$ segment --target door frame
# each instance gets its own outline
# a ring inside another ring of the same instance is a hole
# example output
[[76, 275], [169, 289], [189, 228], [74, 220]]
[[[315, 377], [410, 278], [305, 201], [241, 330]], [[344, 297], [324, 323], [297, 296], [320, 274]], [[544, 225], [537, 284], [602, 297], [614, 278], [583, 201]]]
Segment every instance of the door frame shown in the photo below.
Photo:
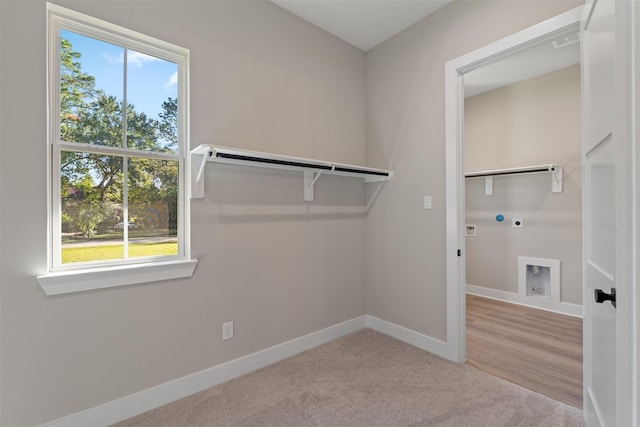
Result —
[[470, 71], [525, 49], [542, 41], [549, 39], [573, 26], [578, 29], [582, 17], [583, 5], [454, 59], [445, 64], [445, 121], [446, 213], [446, 280], [447, 334], [446, 357], [459, 363], [466, 360], [466, 309], [465, 305], [466, 285], [466, 274], [465, 270], [466, 258], [464, 226], [465, 203], [464, 174], [464, 85], [463, 76]]
[[616, 140], [616, 221], [617, 225], [616, 238], [616, 283], [621, 283], [616, 312], [616, 345], [617, 419], [618, 425], [640, 425], [640, 243], [640, 3], [636, 1], [615, 1], [615, 23], [614, 27], [615, 53], [615, 66], [613, 135]]
[[[640, 2], [616, 1], [615, 33], [616, 45], [616, 81], [614, 99], [615, 116], [614, 133], [625, 142], [617, 155], [626, 160], [624, 176], [617, 175], [617, 194], [626, 198], [618, 233], [625, 233], [628, 238], [622, 248], [617, 246], [616, 251], [624, 255], [626, 262], [616, 266], [616, 280], [626, 282], [627, 295], [619, 295], [616, 332], [618, 422], [622, 425], [640, 425], [640, 71]], [[582, 6], [445, 63], [445, 75], [446, 213], [446, 276], [447, 340], [445, 357], [461, 363], [466, 359], [466, 316], [465, 297], [466, 291], [464, 224], [464, 193], [463, 138], [464, 96], [463, 75], [474, 69], [536, 43], [553, 33], [581, 21]]]

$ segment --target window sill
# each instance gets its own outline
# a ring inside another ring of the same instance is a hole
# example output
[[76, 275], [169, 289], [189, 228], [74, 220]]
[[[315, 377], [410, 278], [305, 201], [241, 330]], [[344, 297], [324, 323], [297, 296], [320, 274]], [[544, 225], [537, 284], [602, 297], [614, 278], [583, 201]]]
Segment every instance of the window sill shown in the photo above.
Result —
[[69, 271], [51, 273], [37, 277], [40, 286], [47, 296], [129, 285], [173, 279], [191, 277], [197, 264], [197, 260], [182, 260], [178, 261], [171, 261], [126, 265], [122, 266]]

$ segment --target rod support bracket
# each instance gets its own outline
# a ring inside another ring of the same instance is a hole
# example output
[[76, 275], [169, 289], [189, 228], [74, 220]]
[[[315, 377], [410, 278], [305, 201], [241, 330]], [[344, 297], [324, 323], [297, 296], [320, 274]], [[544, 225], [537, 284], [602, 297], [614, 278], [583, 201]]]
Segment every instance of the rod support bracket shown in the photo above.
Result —
[[554, 166], [551, 171], [552, 183], [552, 193], [559, 193], [563, 191], [563, 168], [559, 166]]
[[314, 186], [316, 182], [322, 173], [320, 172], [315, 173], [312, 171], [304, 171], [304, 200], [309, 202], [314, 200]]
[[[205, 168], [208, 158], [211, 154], [210, 152], [201, 154], [199, 153], [191, 153], [191, 159], [192, 166], [190, 167], [191, 171], [191, 198], [204, 198], [204, 176]], [[199, 156], [201, 156], [199, 167], [197, 169], [193, 166], [197, 161]]]
[[484, 176], [485, 186], [485, 195], [493, 195], [494, 193], [494, 187], [493, 176], [486, 176], [485, 178]]

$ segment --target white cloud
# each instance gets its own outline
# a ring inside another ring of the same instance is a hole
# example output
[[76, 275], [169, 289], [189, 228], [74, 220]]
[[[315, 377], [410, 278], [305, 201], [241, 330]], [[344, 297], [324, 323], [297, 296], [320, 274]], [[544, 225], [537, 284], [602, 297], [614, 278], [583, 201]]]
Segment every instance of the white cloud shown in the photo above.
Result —
[[160, 61], [160, 59], [155, 57], [134, 51], [128, 51], [128, 57], [127, 55], [128, 63], [137, 67], [141, 67], [145, 64], [143, 63]]
[[107, 61], [110, 63], [115, 64], [122, 64], [124, 59], [124, 58], [123, 54], [122, 54], [115, 56], [103, 52], [101, 56]]
[[[128, 51], [127, 60], [128, 64], [137, 67], [142, 67], [145, 63], [152, 62], [160, 61], [160, 59], [155, 57], [138, 52], [134, 51]], [[110, 63], [121, 64], [124, 62], [124, 54], [115, 55], [110, 55], [106, 53], [102, 53], [102, 57]]]
[[165, 89], [168, 89], [176, 85], [177, 85], [178, 77], [178, 73], [177, 71], [173, 73], [165, 83]]

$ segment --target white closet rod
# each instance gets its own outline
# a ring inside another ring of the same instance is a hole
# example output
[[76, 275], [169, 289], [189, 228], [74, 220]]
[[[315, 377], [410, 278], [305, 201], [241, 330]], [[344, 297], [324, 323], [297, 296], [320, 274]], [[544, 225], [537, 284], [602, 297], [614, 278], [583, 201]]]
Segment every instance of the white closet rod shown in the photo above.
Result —
[[561, 166], [554, 164], [550, 164], [546, 165], [540, 165], [524, 167], [481, 171], [465, 173], [465, 178], [485, 178], [485, 195], [493, 195], [493, 177], [497, 176], [546, 172], [551, 172], [552, 178], [552, 192], [557, 193], [563, 191], [563, 170]]
[[[313, 201], [313, 186], [321, 174], [328, 174], [363, 178], [365, 182], [377, 182], [391, 180], [394, 172], [388, 170], [310, 159], [223, 147], [207, 145], [200, 145], [191, 151], [192, 159], [192, 198], [204, 198], [204, 169], [208, 162], [233, 164], [247, 166], [271, 168], [286, 170], [302, 171], [304, 176], [305, 201]], [[196, 156], [203, 156], [198, 160]], [[198, 163], [197, 174], [195, 171]]]
[[508, 175], [515, 174], [520, 174], [552, 171], [559, 166], [552, 164], [547, 165], [541, 165], [524, 167], [516, 168], [510, 168], [493, 170], [481, 171], [465, 173], [465, 178], [472, 178], [490, 176]]

